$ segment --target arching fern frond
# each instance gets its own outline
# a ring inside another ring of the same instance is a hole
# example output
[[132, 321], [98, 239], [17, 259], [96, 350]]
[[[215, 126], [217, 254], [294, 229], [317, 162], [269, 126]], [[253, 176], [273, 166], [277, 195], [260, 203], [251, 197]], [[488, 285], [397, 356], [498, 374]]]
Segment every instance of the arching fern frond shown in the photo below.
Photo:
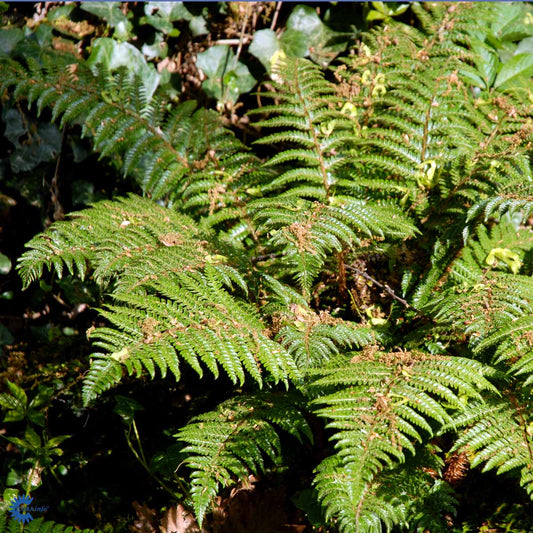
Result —
[[370, 347], [348, 360], [339, 361], [320, 369], [313, 369], [309, 373], [314, 379], [309, 389], [315, 397], [316, 414], [327, 421], [327, 427], [333, 430], [332, 440], [335, 444], [336, 454], [321, 464], [317, 470], [316, 484], [319, 496], [323, 500], [329, 515], [338, 517], [341, 530], [361, 533], [378, 531], [382, 520], [389, 530], [392, 524], [400, 522], [402, 515], [401, 510], [384, 501], [382, 507], [377, 502], [374, 484], [378, 475], [383, 471], [405, 461], [407, 451], [416, 454], [415, 442], [422, 442], [425, 436], [433, 434], [434, 429], [450, 421], [450, 410], [463, 410], [463, 398], [480, 398], [480, 390], [494, 388], [484, 377], [482, 365], [469, 359], [404, 352], [381, 354]]
[[[254, 185], [254, 173], [259, 167], [258, 159], [227, 129], [222, 126], [220, 118], [216, 112], [204, 109], [196, 109], [196, 102], [190, 101], [176, 105], [169, 114], [157, 93], [149, 100], [143, 96], [143, 82], [129, 75], [123, 70], [111, 75], [101, 64], [91, 68], [74, 56], [43, 52], [40, 62], [28, 57], [26, 65], [9, 58], [0, 58], [0, 92], [11, 91], [15, 99], [28, 101], [28, 106], [36, 103], [38, 114], [47, 108], [51, 111], [53, 120], [60, 120], [60, 127], [70, 124], [82, 124], [82, 135], [91, 137], [98, 152], [103, 156], [120, 157], [125, 174], [135, 175], [144, 191], [150, 194], [153, 199], [188, 200], [186, 205], [192, 214], [211, 214], [222, 207], [240, 204], [246, 195], [246, 188]], [[227, 177], [223, 182], [216, 181], [222, 176]]]
[[296, 378], [298, 373], [291, 355], [280, 345], [269, 338], [267, 330], [254, 307], [232, 294], [239, 291], [246, 297], [247, 285], [240, 273], [225, 263], [228, 259], [220, 254], [188, 217], [144, 199], [133, 196], [126, 199], [100, 203], [75, 215], [72, 221], [55, 223], [48, 231], [34, 238], [28, 245], [30, 249], [20, 258], [19, 269], [26, 283], [41, 276], [44, 266], [52, 265], [60, 276], [65, 265], [72, 274], [78, 273], [83, 279], [90, 269], [94, 279], [101, 284], [113, 283], [115, 303], [100, 311], [113, 327], [100, 328], [90, 334], [97, 346], [105, 349], [108, 355], [96, 354], [84, 386], [84, 401], [88, 402], [120, 380], [123, 366], [129, 374], [141, 374], [144, 367], [153, 379], [157, 367], [164, 376], [169, 369], [179, 380], [181, 358], [202, 376], [204, 365], [217, 377], [221, 367], [233, 382], [242, 384], [248, 376], [261, 385], [265, 370], [277, 382]]
[[250, 475], [264, 472], [268, 463], [264, 459], [273, 464], [280, 463], [281, 443], [278, 433], [280, 430], [293, 436], [303, 445], [304, 439], [312, 443], [312, 435], [308, 424], [302, 413], [302, 399], [295, 395], [279, 394], [245, 395], [224, 402], [215, 410], [196, 417], [175, 436], [187, 445], [181, 452], [189, 454], [185, 462], [192, 471], [191, 494], [196, 515], [201, 525], [209, 504], [222, 487], [227, 487], [239, 480], [246, 480]]
[[467, 406], [463, 412], [454, 417], [452, 422], [446, 429], [466, 428], [455, 444], [453, 449], [457, 451], [463, 451], [468, 454], [472, 467], [483, 465], [483, 471], [496, 469], [498, 474], [509, 472], [517, 475], [528, 494], [533, 495], [533, 440], [532, 436], [533, 418], [530, 406], [531, 401], [530, 390], [526, 389], [519, 391], [505, 391], [501, 398], [494, 398], [486, 403], [473, 402]]
[[100, 356], [88, 374], [84, 389], [84, 400], [88, 402], [113, 385], [121, 375], [116, 368], [123, 365], [129, 373], [141, 374], [144, 367], [153, 379], [157, 368], [164, 376], [169, 369], [179, 381], [180, 375], [180, 360], [184, 361], [201, 376], [205, 367], [218, 377], [221, 367], [232, 382], [243, 384], [248, 376], [261, 386], [264, 371], [277, 382], [298, 378], [298, 372], [292, 357], [283, 347], [269, 338], [265, 327], [252, 306], [231, 295], [225, 286], [227, 280], [213, 265], [207, 265], [202, 272], [168, 272], [165, 278], [143, 283], [143, 290], [132, 294], [120, 293], [116, 295], [117, 304], [108, 306], [99, 312], [115, 327], [97, 329], [90, 334], [95, 344], [109, 353], [107, 362]]
[[96, 282], [104, 285], [112, 278], [119, 277], [143, 279], [146, 274], [158, 272], [154, 267], [172, 258], [172, 263], [181, 269], [196, 269], [206, 263], [214, 252], [209, 249], [207, 242], [192, 219], [145, 199], [131, 195], [127, 198], [97, 203], [93, 207], [72, 214], [70, 220], [57, 222], [46, 232], [38, 235], [27, 244], [29, 250], [20, 258], [18, 268], [25, 285], [41, 277], [46, 266], [53, 268], [58, 277], [62, 277], [65, 267], [71, 275], [77, 275], [83, 280], [91, 269]]
[[354, 130], [355, 121], [348, 111], [341, 109], [333, 95], [333, 85], [327, 82], [317, 66], [305, 60], [287, 58], [276, 67], [276, 72], [281, 81], [275, 85], [276, 92], [266, 94], [280, 101], [274, 105], [264, 107], [256, 111], [272, 115], [257, 123], [261, 127], [272, 128], [283, 127], [283, 131], [269, 134], [258, 142], [279, 148], [279, 152], [267, 161], [268, 167], [277, 169], [279, 176], [263, 187], [264, 198], [250, 202], [249, 208], [254, 218], [259, 224], [258, 231], [271, 235], [270, 245], [283, 251], [285, 259], [291, 263], [304, 294], [308, 296], [314, 280], [329, 255], [343, 248], [357, 246], [361, 235], [382, 237], [388, 239], [408, 238], [416, 232], [412, 223], [399, 208], [384, 202], [373, 202], [364, 197], [356, 198], [348, 192], [353, 178], [345, 170], [357, 136]]

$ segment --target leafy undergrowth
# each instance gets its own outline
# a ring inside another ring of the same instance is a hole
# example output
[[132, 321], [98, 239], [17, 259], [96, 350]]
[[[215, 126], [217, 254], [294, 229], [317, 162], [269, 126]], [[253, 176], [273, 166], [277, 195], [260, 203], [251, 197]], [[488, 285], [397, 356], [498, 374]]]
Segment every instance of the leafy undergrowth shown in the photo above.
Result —
[[[52, 3], [1, 6], [0, 71], [3, 141], [0, 145], [0, 404], [3, 414], [0, 445], [0, 531], [63, 531], [63, 524], [112, 532], [355, 532], [532, 532], [532, 393], [533, 297], [531, 128], [532, 11], [529, 5], [409, 4], [167, 3]], [[23, 527], [8, 516], [10, 502], [29, 493], [46, 512]]]

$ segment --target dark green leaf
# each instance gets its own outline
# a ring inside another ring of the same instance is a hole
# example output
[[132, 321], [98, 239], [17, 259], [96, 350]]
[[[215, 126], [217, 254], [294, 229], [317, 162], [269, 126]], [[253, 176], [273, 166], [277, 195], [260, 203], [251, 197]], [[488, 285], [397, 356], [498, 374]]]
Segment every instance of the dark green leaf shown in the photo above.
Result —
[[9, 258], [5, 255], [1, 253], [0, 254], [0, 275], [4, 275], [8, 274], [11, 270], [12, 266], [12, 264]]
[[260, 60], [266, 70], [270, 73], [271, 71], [271, 60], [274, 54], [282, 48], [275, 32], [269, 29], [264, 29], [255, 32], [252, 43], [249, 48], [249, 52]]
[[130, 398], [119, 395], [115, 396], [116, 405], [113, 411], [120, 416], [128, 426], [132, 423], [134, 419], [136, 411], [143, 410], [143, 406], [138, 402]]
[[533, 75], [533, 54], [522, 53], [514, 56], [508, 62], [503, 65], [494, 82], [494, 87], [502, 89], [507, 89], [516, 85], [520, 82], [524, 82]]

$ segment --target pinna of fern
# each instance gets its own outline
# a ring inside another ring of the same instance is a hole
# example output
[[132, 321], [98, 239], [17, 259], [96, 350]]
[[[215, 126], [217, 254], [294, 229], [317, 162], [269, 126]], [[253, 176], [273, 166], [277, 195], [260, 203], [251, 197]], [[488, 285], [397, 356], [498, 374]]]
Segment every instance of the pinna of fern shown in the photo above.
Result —
[[515, 475], [529, 495], [533, 495], [533, 440], [532, 436], [533, 418], [531, 411], [531, 385], [524, 388], [521, 383], [515, 383], [513, 388], [508, 386], [499, 398], [494, 396], [485, 402], [472, 402], [462, 413], [458, 413], [442, 431], [463, 429], [452, 450], [467, 454], [472, 467], [483, 465], [484, 472], [494, 469], [500, 474]]

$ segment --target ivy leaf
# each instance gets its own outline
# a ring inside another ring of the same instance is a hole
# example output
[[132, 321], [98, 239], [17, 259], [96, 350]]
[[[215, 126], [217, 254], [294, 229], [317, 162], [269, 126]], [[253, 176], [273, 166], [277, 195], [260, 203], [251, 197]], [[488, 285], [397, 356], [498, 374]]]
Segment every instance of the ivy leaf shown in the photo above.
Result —
[[180, 33], [178, 29], [174, 27], [173, 22], [183, 20], [190, 20], [192, 17], [191, 13], [186, 9], [182, 2], [148, 2], [144, 7], [145, 16], [140, 19], [140, 24], [149, 24], [159, 31], [176, 38]]
[[302, 31], [295, 29], [289, 29], [284, 32], [282, 36], [278, 38], [277, 34], [273, 31], [269, 29], [265, 29], [259, 31], [254, 34], [254, 38], [249, 48], [249, 52], [260, 60], [267, 72], [271, 73], [274, 57], [281, 52], [284, 52], [286, 56], [293, 57], [304, 57], [308, 54], [309, 40], [308, 36]]
[[244, 64], [235, 60], [235, 55], [228, 45], [216, 45], [197, 55], [197, 68], [201, 69], [208, 79], [203, 82], [202, 87], [208, 95], [215, 98], [220, 102], [234, 104], [241, 94], [248, 92], [254, 87], [256, 81]]
[[113, 411], [120, 416], [123, 420], [127, 426], [131, 425], [134, 419], [136, 411], [143, 410], [143, 406], [137, 401], [127, 397], [120, 395], [115, 396], [116, 405]]
[[308, 53], [308, 49], [309, 45], [307, 36], [304, 32], [297, 30], [286, 30], [280, 38], [281, 47], [288, 57], [305, 57]]
[[281, 50], [281, 45], [275, 32], [269, 29], [258, 30], [254, 35], [253, 40], [249, 48], [249, 53], [258, 58], [268, 72], [271, 73], [271, 59], [275, 53]]
[[178, 37], [181, 31], [175, 28], [173, 22], [185, 20], [189, 22], [189, 27], [194, 37], [208, 33], [205, 19], [201, 16], [195, 16], [184, 6], [183, 2], [149, 2], [144, 6], [145, 16], [140, 19], [141, 24], [148, 24], [160, 31], [172, 37]]
[[19, 28], [6, 28], [0, 30], [0, 56], [9, 56], [16, 47], [19, 42], [24, 40], [24, 35], [23, 31]]
[[[323, 23], [316, 12], [312, 7], [304, 5], [297, 5], [293, 10], [286, 24], [287, 30], [282, 39], [284, 39], [286, 44], [305, 44], [307, 50], [305, 55], [309, 54], [312, 59], [323, 66], [327, 66], [336, 56], [339, 53], [345, 50], [347, 45], [347, 34], [334, 31]], [[301, 57], [303, 56], [299, 54], [290, 54], [285, 50], [286, 54]], [[297, 35], [293, 32], [299, 32]]]
[[88, 67], [93, 68], [98, 64], [101, 64], [111, 71], [113, 71], [121, 67], [126, 67], [129, 73], [133, 76], [137, 75], [143, 82], [146, 92], [147, 99], [150, 100], [154, 93], [160, 81], [160, 76], [156, 71], [153, 66], [148, 64], [145, 58], [141, 52], [128, 42], [120, 43], [110, 38], [99, 38], [95, 39], [92, 51], [87, 61]]
[[12, 267], [12, 265], [10, 259], [5, 255], [1, 253], [0, 254], [0, 275], [5, 275], [9, 273]]
[[[12, 171], [15, 173], [31, 171], [40, 163], [49, 161], [54, 159], [61, 150], [61, 134], [57, 127], [53, 124], [42, 122], [36, 123], [21, 113], [15, 108], [5, 110], [2, 114], [2, 118], [5, 124], [5, 130], [4, 135], [15, 147], [9, 158]], [[26, 136], [25, 142], [20, 142], [21, 136]]]
[[507, 62], [502, 67], [496, 78], [494, 85], [495, 88], [506, 89], [516, 86], [520, 81], [524, 81], [533, 75], [533, 54], [523, 53], [514, 56]]
[[133, 26], [126, 15], [121, 11], [119, 3], [111, 2], [83, 2], [80, 7], [85, 11], [93, 14], [100, 18], [104, 19], [110, 27], [114, 29], [114, 37], [120, 40], [128, 40], [132, 35], [131, 33]]

